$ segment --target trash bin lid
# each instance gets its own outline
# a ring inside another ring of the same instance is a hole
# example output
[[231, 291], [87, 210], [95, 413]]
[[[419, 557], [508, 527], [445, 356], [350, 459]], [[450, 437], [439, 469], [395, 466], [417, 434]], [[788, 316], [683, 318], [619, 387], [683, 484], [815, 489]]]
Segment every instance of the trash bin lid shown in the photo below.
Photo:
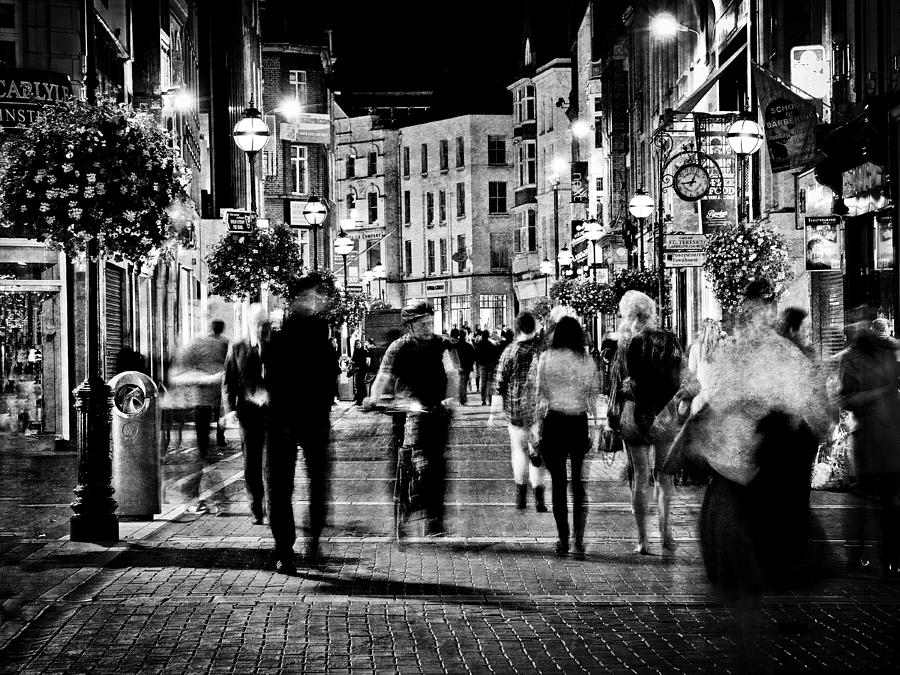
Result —
[[125, 414], [134, 414], [142, 411], [146, 403], [146, 397], [143, 388], [136, 384], [125, 384], [117, 388], [114, 395], [114, 404], [119, 411]]

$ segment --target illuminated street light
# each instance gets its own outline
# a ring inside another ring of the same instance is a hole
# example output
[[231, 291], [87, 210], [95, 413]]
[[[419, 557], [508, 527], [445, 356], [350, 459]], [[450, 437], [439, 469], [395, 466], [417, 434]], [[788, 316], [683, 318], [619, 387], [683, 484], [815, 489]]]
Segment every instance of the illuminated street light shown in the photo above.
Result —
[[304, 208], [302, 213], [308, 224], [312, 226], [313, 234], [313, 269], [318, 269], [317, 232], [319, 227], [326, 219], [328, 212], [327, 205], [316, 196], [311, 196]]
[[588, 122], [579, 118], [573, 122], [571, 126], [571, 133], [577, 138], [585, 138], [590, 134], [591, 128]]
[[650, 25], [650, 30], [653, 35], [658, 38], [670, 38], [674, 37], [680, 32], [692, 32], [699, 38], [700, 34], [695, 30], [678, 22], [675, 16], [669, 13], [660, 13], [651, 18]]
[[557, 258], [560, 265], [565, 266], [571, 265], [574, 259], [572, 254], [568, 247], [565, 247], [561, 250], [560, 250]]
[[763, 138], [763, 133], [759, 124], [753, 119], [746, 117], [742, 117], [729, 126], [726, 132], [726, 137], [730, 147], [737, 154], [743, 156], [751, 155], [758, 151], [762, 144]]
[[256, 187], [255, 164], [256, 155], [268, 142], [270, 135], [269, 129], [264, 121], [260, 112], [255, 106], [251, 97], [249, 105], [244, 111], [243, 116], [234, 127], [232, 135], [235, 143], [239, 148], [246, 153], [250, 167], [250, 190], [251, 201], [250, 210], [256, 214]]

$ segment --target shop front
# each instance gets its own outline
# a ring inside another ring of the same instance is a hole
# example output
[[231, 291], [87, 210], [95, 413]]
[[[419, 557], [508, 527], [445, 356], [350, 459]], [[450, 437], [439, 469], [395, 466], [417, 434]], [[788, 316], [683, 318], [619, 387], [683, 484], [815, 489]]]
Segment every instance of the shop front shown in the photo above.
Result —
[[69, 439], [70, 400], [69, 341], [65, 308], [64, 266], [62, 256], [37, 244], [8, 245], [6, 240], [0, 247], [0, 366], [2, 370], [2, 392], [0, 396], [0, 434], [55, 434], [58, 438]]

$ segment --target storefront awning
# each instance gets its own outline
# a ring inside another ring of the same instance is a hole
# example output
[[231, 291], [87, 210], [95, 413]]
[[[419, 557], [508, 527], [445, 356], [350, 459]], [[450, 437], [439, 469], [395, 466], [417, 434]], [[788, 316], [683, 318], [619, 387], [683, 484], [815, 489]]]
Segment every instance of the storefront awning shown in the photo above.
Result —
[[707, 95], [709, 91], [731, 64], [745, 52], [746, 46], [746, 42], [733, 54], [716, 68], [712, 72], [702, 85], [696, 89], [676, 106], [675, 113], [687, 114], [692, 112], [698, 103]]

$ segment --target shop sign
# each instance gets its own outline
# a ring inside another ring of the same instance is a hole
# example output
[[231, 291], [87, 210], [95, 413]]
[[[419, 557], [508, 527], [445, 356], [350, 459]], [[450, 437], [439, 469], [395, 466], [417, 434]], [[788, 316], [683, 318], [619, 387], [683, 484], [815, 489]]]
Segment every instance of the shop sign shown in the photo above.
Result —
[[824, 45], [804, 45], [792, 47], [790, 56], [791, 70], [791, 83], [804, 93], [800, 95], [809, 98], [824, 99], [829, 97], [831, 84], [829, 70]]
[[385, 227], [376, 227], [374, 228], [355, 229], [344, 233], [353, 240], [379, 240], [385, 237]]
[[289, 218], [288, 218], [290, 226], [296, 228], [306, 228], [311, 227], [303, 215], [303, 211], [305, 207], [305, 202], [296, 200], [292, 200], [288, 202], [289, 214]]
[[705, 251], [682, 251], [680, 252], [666, 252], [664, 256], [665, 258], [665, 266], [670, 268], [685, 267], [700, 267], [704, 265], [708, 256]]
[[446, 282], [443, 281], [439, 282], [425, 282], [425, 292], [427, 297], [436, 296], [442, 296], [446, 294]]
[[571, 193], [571, 203], [582, 203], [587, 204], [589, 201], [589, 189], [588, 162], [579, 161], [571, 163], [570, 177]]
[[762, 67], [754, 64], [754, 80], [764, 119], [764, 131], [772, 172], [776, 173], [797, 168], [805, 168], [814, 162], [816, 155], [815, 128], [819, 120], [815, 109], [812, 104], [795, 93]]
[[250, 211], [225, 209], [223, 220], [229, 232], [234, 233], [246, 233], [252, 231], [257, 223], [257, 214]]
[[296, 143], [321, 144], [329, 145], [331, 138], [331, 123], [330, 116], [326, 114], [304, 113], [297, 116], [292, 123], [281, 123], [279, 130], [280, 140]]
[[840, 262], [839, 228], [841, 220], [839, 216], [813, 216], [805, 218], [805, 243], [806, 271], [837, 271], [841, 269]]
[[736, 212], [728, 207], [733, 203], [729, 200], [715, 199], [704, 199], [700, 201], [701, 213], [702, 229], [705, 234], [709, 234], [717, 230], [730, 225], [736, 224]]
[[41, 105], [48, 103], [63, 101], [73, 96], [68, 76], [56, 72], [28, 69], [0, 68], [0, 127], [9, 128], [27, 126], [34, 122]]
[[892, 269], [894, 265], [893, 232], [893, 223], [891, 215], [885, 215], [876, 217], [876, 256], [878, 269]]

